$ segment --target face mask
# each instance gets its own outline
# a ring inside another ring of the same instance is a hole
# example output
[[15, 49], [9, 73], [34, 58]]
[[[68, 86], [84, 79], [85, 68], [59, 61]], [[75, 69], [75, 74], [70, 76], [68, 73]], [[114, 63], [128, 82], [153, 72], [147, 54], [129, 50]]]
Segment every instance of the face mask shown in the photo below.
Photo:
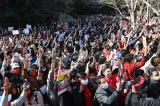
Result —
[[48, 51], [48, 54], [51, 54], [51, 51]]
[[46, 67], [45, 67], [41, 69], [43, 70], [41, 71], [46, 71]]
[[102, 87], [103, 89], [107, 89], [108, 87], [108, 83], [107, 82], [103, 84]]
[[159, 76], [155, 78], [156, 81], [160, 81], [160, 76]]
[[81, 82], [83, 85], [87, 85], [88, 83], [88, 79], [84, 80], [81, 80]]
[[20, 54], [16, 53], [15, 52], [15, 56], [18, 56]]

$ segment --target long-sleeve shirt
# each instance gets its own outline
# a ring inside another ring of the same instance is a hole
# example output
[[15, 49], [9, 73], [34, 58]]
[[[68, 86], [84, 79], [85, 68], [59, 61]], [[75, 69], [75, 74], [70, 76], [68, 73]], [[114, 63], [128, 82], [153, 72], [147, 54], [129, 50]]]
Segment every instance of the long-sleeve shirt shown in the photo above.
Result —
[[118, 106], [118, 100], [117, 102], [118, 98], [117, 100], [118, 95], [117, 91], [113, 90], [105, 90], [101, 88], [98, 88], [96, 91], [95, 96], [100, 104], [103, 104], [100, 106]]
[[150, 71], [148, 70], [154, 67], [153, 65], [152, 67], [151, 60], [152, 58], [156, 56], [156, 54], [154, 54], [145, 64], [143, 67], [140, 68], [142, 69], [146, 72], [144, 73], [148, 73]]
[[[26, 98], [25, 93], [25, 91], [23, 90], [19, 98], [15, 100], [12, 102], [11, 101], [11, 106], [22, 106], [24, 103]], [[2, 98], [0, 104], [0, 106], [8, 106], [9, 102], [8, 101], [8, 96], [6, 96], [3, 92]]]
[[142, 95], [143, 94], [135, 93], [132, 92], [128, 94], [125, 101], [125, 106], [160, 106], [160, 95], [157, 99], [149, 98], [148, 98]]
[[127, 44], [126, 50], [129, 50], [129, 47], [133, 46], [139, 39], [139, 37], [137, 37], [137, 38]]
[[141, 68], [145, 63], [145, 59], [143, 57], [142, 60], [139, 62], [134, 64], [129, 62], [126, 62], [124, 65], [124, 70], [122, 71], [126, 72], [127, 75], [125, 76], [125, 80], [129, 80], [134, 79], [133, 76], [134, 71], [137, 69]]

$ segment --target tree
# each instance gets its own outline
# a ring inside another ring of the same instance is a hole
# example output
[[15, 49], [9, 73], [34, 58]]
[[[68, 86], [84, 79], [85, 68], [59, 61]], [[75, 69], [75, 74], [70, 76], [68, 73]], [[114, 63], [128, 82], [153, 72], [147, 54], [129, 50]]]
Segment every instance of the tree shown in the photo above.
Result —
[[[124, 15], [123, 12], [120, 12], [125, 8], [127, 8], [127, 10], [129, 14], [129, 19], [132, 23], [132, 28], [135, 29], [142, 17], [143, 18], [147, 13], [147, 8], [151, 8], [149, 9], [158, 16], [160, 15], [159, 11], [158, 13], [159, 10], [158, 10], [160, 6], [160, 1], [158, 0], [146, 0], [148, 1], [144, 0], [100, 0], [100, 3], [103, 4], [109, 5], [118, 11], [122, 17], [125, 17], [125, 13]], [[154, 5], [155, 3], [156, 1], [156, 5]]]

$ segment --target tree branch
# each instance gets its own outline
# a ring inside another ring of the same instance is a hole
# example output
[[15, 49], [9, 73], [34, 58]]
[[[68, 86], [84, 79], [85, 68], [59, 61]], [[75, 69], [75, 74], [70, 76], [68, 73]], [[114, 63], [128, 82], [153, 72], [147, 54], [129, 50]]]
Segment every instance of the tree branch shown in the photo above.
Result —
[[140, 7], [140, 11], [138, 15], [137, 13], [137, 18], [136, 25], [140, 20], [142, 15], [143, 16], [143, 14], [142, 14], [145, 6], [144, 3], [144, 1]]
[[154, 7], [145, 0], [141, 0], [149, 7], [159, 16], [160, 14]]
[[138, 0], [136, 0], [135, 4], [133, 9], [135, 10], [136, 9]]

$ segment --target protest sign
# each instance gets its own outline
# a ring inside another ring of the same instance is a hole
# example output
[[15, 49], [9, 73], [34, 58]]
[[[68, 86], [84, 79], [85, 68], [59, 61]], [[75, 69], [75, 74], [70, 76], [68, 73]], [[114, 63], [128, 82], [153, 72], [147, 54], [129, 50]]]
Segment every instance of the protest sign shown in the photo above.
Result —
[[14, 27], [8, 27], [8, 31], [13, 31], [14, 29]]
[[70, 74], [71, 70], [67, 70], [63, 72], [60, 72], [58, 75], [58, 95], [60, 95], [67, 91], [68, 87], [69, 87], [69, 83], [68, 83], [70, 78]]
[[29, 28], [28, 30], [27, 28], [23, 30], [23, 33], [28, 34], [29, 34]]
[[28, 24], [26, 26], [27, 29], [31, 29], [32, 26]]
[[19, 34], [19, 31], [18, 30], [14, 30], [13, 29], [12, 34], [15, 35]]
[[145, 54], [147, 51], [147, 43], [146, 36], [142, 36], [143, 45], [145, 50]]

